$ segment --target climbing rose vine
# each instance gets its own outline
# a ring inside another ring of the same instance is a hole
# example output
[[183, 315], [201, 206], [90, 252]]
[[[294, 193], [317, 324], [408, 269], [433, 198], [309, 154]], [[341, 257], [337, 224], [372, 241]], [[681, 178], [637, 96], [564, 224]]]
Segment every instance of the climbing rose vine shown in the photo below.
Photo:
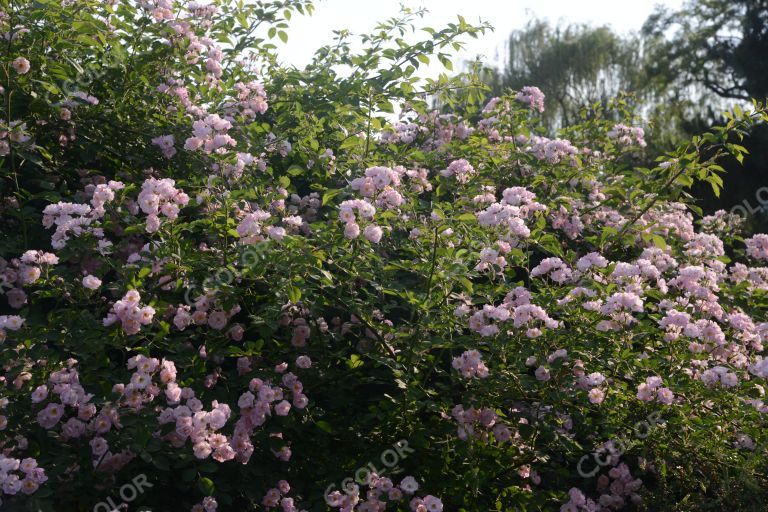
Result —
[[509, 510], [759, 510], [767, 498], [765, 381], [768, 377], [768, 235], [747, 236], [742, 220], [725, 213], [703, 216], [686, 191], [701, 180], [719, 191], [722, 158], [744, 159], [740, 138], [748, 126], [768, 120], [763, 106], [727, 115], [727, 122], [648, 165], [644, 130], [626, 97], [586, 111], [581, 123], [549, 134], [539, 124], [548, 98], [535, 84], [488, 101], [476, 75], [419, 79], [419, 69], [433, 61], [450, 68], [449, 52], [488, 29], [459, 19], [445, 28], [415, 30], [423, 11], [406, 9], [359, 39], [344, 30], [303, 69], [282, 66], [278, 53], [293, 16], [312, 14], [311, 1], [8, 0], [0, 2], [0, 449], [0, 497], [2, 510], [54, 511], [145, 510], [212, 512], [234, 510], [423, 512]]

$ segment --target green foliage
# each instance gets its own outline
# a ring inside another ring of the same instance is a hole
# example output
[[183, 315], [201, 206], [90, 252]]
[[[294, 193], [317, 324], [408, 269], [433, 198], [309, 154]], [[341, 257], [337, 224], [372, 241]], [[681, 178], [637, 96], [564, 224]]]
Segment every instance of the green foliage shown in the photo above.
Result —
[[[421, 81], [418, 70], [435, 60], [451, 71], [450, 54], [489, 29], [458, 19], [441, 30], [418, 26], [424, 11], [407, 9], [357, 39], [345, 29], [302, 70], [280, 65], [274, 42], [290, 37], [290, 20], [313, 11], [310, 0], [216, 1], [210, 14], [174, 2], [170, 13], [160, 3], [40, 0], [2, 3], [2, 31], [14, 31], [0, 59], [6, 154], [0, 156], [0, 260], [5, 296], [0, 303], [0, 404], [3, 457], [35, 458], [49, 479], [34, 492], [2, 495], [9, 510], [87, 511], [142, 474], [152, 483], [128, 507], [184, 512], [214, 496], [221, 510], [263, 510], [265, 494], [285, 478], [298, 509], [329, 510], [324, 494], [372, 462], [380, 471], [385, 451], [410, 447], [386, 473], [397, 483], [410, 474], [419, 481], [418, 497], [439, 496], [446, 511], [559, 510], [575, 486], [597, 500], [614, 464], [589, 477], [579, 475], [578, 462], [614, 439], [632, 439], [620, 460], [642, 483], [634, 508], [642, 510], [707, 510], [727, 504], [757, 511], [766, 498], [765, 434], [757, 374], [746, 369], [765, 353], [709, 307], [765, 321], [766, 287], [729, 278], [723, 264], [752, 262], [737, 231], [721, 234], [728, 252], [699, 255], [691, 247], [695, 206], [688, 204], [690, 187], [700, 183], [720, 191], [723, 158], [745, 158], [742, 138], [749, 127], [768, 119], [763, 105], [729, 114], [727, 121], [643, 167], [638, 165], [639, 139], [621, 140], [615, 124], [635, 122], [632, 100], [598, 98], [560, 128], [557, 141], [541, 138], [553, 125], [511, 93], [483, 107], [484, 85], [473, 73]], [[655, 251], [718, 274], [716, 297], [705, 301], [666, 284], [678, 275], [672, 264], [654, 278], [616, 279], [614, 269]], [[667, 339], [659, 324], [673, 299], [698, 320], [716, 319], [735, 344], [733, 358], [688, 350], [692, 338]], [[554, 324], [512, 325], [481, 335], [468, 317], [486, 307], [507, 309], [520, 286], [553, 317]], [[645, 306], [619, 329], [601, 328], [611, 316], [567, 298], [580, 286], [604, 302], [621, 291], [639, 291]], [[563, 43], [592, 72], [614, 63], [598, 57], [618, 43], [608, 32], [575, 32]], [[549, 257], [573, 270], [583, 255], [600, 252], [607, 262], [563, 283], [532, 271]], [[707, 387], [693, 372], [718, 363], [741, 376], [735, 387]], [[654, 375], [661, 377], [677, 398], [669, 402], [639, 400], [637, 387]], [[462, 378], [452, 361], [475, 349], [489, 369], [488, 378]], [[205, 416], [203, 441], [182, 436], [193, 391]], [[578, 378], [597, 371], [606, 376], [604, 402], [592, 401]], [[484, 410], [484, 424], [457, 425], [457, 408]], [[508, 222], [488, 223], [482, 213], [492, 203], [506, 207]], [[385, 183], [366, 196], [359, 180], [372, 168]], [[43, 408], [63, 403], [64, 418], [46, 427]], [[651, 436], [637, 438], [633, 425], [661, 416]], [[234, 445], [238, 453], [204, 453], [202, 443]], [[350, 200], [363, 235], [347, 232]], [[218, 428], [212, 411], [226, 403], [230, 413]], [[137, 368], [146, 361], [173, 365], [174, 371]], [[499, 194], [523, 194], [534, 197], [501, 204]], [[756, 444], [754, 451], [733, 447], [745, 435]], [[109, 457], [90, 445], [95, 438], [108, 442]], [[283, 397], [261, 398], [263, 386], [274, 386]], [[31, 70], [19, 74], [12, 62], [28, 58]], [[386, 510], [409, 510], [410, 494]], [[59, 214], [73, 205], [87, 206], [87, 214]], [[122, 313], [126, 303], [137, 310], [143, 323]], [[547, 66], [556, 66], [556, 55], [544, 43]], [[74, 399], [60, 396], [75, 384], [83, 389]], [[261, 419], [248, 394], [267, 406]], [[56, 254], [42, 263], [36, 250]], [[160, 137], [173, 136], [169, 154]], [[38, 401], [33, 393], [42, 386], [48, 393]], [[277, 412], [284, 397], [290, 412]]]

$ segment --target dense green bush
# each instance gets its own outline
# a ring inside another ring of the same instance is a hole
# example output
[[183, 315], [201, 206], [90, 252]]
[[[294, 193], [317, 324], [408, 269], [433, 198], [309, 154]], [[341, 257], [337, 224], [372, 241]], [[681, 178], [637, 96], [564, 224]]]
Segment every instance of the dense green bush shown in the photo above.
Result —
[[159, 0], [124, 1], [2, 1], [2, 118], [0, 122], [2, 315], [0, 319], [0, 484], [3, 510], [107, 511], [124, 504], [130, 510], [412, 510], [417, 512], [509, 510], [761, 510], [767, 497], [763, 346], [768, 334], [768, 237], [740, 238], [738, 219], [724, 214], [703, 218], [687, 202], [686, 188], [702, 180], [718, 190], [721, 156], [744, 157], [739, 141], [744, 128], [767, 119], [763, 108], [731, 114], [727, 126], [712, 130], [646, 169], [634, 166], [645, 134], [624, 104], [616, 102], [620, 125], [599, 113], [549, 139], [539, 124], [545, 96], [532, 86], [479, 106], [482, 91], [475, 76], [418, 80], [418, 69], [436, 58], [449, 68], [449, 53], [485, 31], [460, 19], [443, 30], [414, 30], [421, 13], [406, 11], [357, 41], [344, 31], [303, 70], [281, 67], [272, 41], [286, 38], [290, 17], [313, 10], [308, 0], [194, 3]]

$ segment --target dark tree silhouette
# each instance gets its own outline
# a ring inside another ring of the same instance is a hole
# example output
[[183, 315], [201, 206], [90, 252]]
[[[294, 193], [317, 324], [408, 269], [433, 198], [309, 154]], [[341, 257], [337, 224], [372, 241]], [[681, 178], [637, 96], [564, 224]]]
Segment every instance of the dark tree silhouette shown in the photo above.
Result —
[[643, 28], [644, 37], [664, 42], [653, 47], [650, 74], [661, 74], [667, 78], [681, 78], [688, 83], [699, 83], [720, 97], [744, 100], [756, 99], [763, 100], [768, 96], [768, 0], [697, 0], [687, 2], [681, 10], [676, 11], [660, 8], [647, 20]]

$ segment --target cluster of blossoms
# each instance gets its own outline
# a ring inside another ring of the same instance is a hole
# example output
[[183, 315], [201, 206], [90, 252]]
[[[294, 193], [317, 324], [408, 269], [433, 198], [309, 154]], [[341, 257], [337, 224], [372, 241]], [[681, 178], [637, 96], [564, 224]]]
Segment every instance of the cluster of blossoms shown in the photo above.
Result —
[[685, 255], [692, 260], [706, 260], [718, 258], [725, 254], [723, 243], [721, 239], [714, 235], [703, 233], [698, 233], [690, 240], [685, 245]]
[[580, 367], [574, 371], [578, 377], [577, 380], [576, 387], [585, 390], [587, 390], [590, 403], [595, 404], [599, 404], [603, 402], [605, 397], [605, 391], [600, 387], [606, 382], [606, 378], [601, 372], [594, 372], [587, 375]]
[[122, 390], [129, 403], [139, 405], [144, 402], [151, 401], [160, 391], [152, 381], [153, 375], [158, 372], [160, 380], [165, 386], [165, 397], [170, 407], [163, 408], [158, 417], [158, 421], [161, 425], [173, 423], [176, 427], [164, 437], [175, 447], [183, 447], [188, 439], [192, 444], [194, 456], [198, 459], [205, 459], [211, 457], [220, 463], [237, 458], [245, 463], [254, 449], [247, 437], [239, 440], [237, 426], [235, 430], [235, 436], [231, 439], [219, 432], [226, 425], [231, 415], [231, 408], [226, 404], [213, 400], [209, 411], [204, 410], [203, 402], [197, 398], [193, 389], [179, 386], [176, 381], [177, 372], [174, 362], [137, 356], [129, 361], [129, 368], [136, 368], [129, 385]]
[[157, 21], [169, 21], [174, 19], [173, 4], [171, 0], [139, 0], [138, 5], [145, 10], [151, 12], [153, 18]]
[[[27, 495], [35, 493], [43, 483], [45, 483], [48, 479], [43, 468], [39, 467], [36, 459], [32, 458], [16, 459], [0, 453], [0, 497], [4, 494], [9, 495], [15, 495], [20, 492]], [[2, 500], [0, 500], [0, 505], [2, 505]]]
[[[513, 247], [517, 247], [519, 240], [530, 237], [530, 230], [524, 221], [537, 212], [546, 211], [546, 207], [536, 201], [536, 195], [523, 187], [512, 187], [505, 189], [502, 193], [502, 198], [501, 202], [495, 202], [496, 198], [490, 189], [484, 196], [477, 196], [474, 202], [478, 203], [487, 202], [491, 203], [488, 207], [476, 214], [479, 225], [486, 227], [498, 227], [502, 228], [500, 235], [503, 239], [496, 243], [507, 242]], [[500, 249], [506, 253], [506, 246], [501, 244]]]
[[503, 254], [507, 254], [512, 248], [508, 242], [502, 241], [501, 240], [496, 242], [497, 249], [489, 248], [485, 248], [480, 251], [480, 262], [475, 266], [475, 270], [482, 272], [497, 267], [502, 270], [507, 266], [507, 262]]
[[208, 497], [203, 498], [202, 502], [194, 505], [189, 512], [215, 512], [218, 508], [218, 504], [215, 498], [211, 496], [206, 496]]
[[608, 133], [609, 137], [616, 140], [621, 145], [629, 146], [635, 144], [641, 147], [646, 147], [647, 144], [644, 138], [645, 134], [642, 127], [631, 127], [621, 123], [617, 123]]
[[591, 252], [579, 258], [576, 265], [577, 270], [581, 272], [586, 272], [593, 268], [606, 268], [609, 262], [606, 258], [599, 253], [595, 252]]
[[146, 222], [146, 229], [148, 233], [155, 233], [159, 228], [161, 223], [160, 218], [161, 214], [171, 220], [177, 219], [180, 208], [188, 204], [189, 200], [189, 196], [179, 189], [175, 188], [175, 181], [171, 179], [162, 179], [148, 178], [143, 184], [137, 200], [138, 205], [144, 213], [148, 215]]
[[404, 119], [399, 122], [394, 123], [391, 128], [381, 132], [381, 142], [385, 144], [411, 144], [422, 135], [424, 139], [422, 147], [426, 149], [436, 149], [444, 146], [454, 140], [464, 140], [475, 130], [463, 120], [454, 114], [446, 114], [435, 111], [424, 113], [418, 113], [415, 120]]
[[543, 260], [531, 270], [530, 275], [531, 278], [546, 276], [556, 283], [561, 284], [570, 282], [573, 278], [573, 271], [568, 265], [559, 258], [555, 257], [550, 257]]
[[737, 386], [739, 382], [738, 376], [723, 366], [716, 366], [702, 372], [699, 377], [702, 382], [705, 385], [709, 387], [713, 387], [718, 384], [723, 387], [728, 388]]
[[476, 409], [473, 406], [466, 410], [460, 403], [452, 409], [451, 414], [458, 425], [457, 432], [459, 439], [464, 440], [475, 438], [485, 441], [489, 441], [489, 433], [492, 433], [493, 437], [497, 442], [502, 443], [509, 441], [513, 437], [509, 427], [500, 421], [498, 415], [493, 409], [487, 408]]
[[99, 98], [81, 91], [73, 91], [66, 100], [62, 101], [63, 108], [61, 112], [61, 116], [63, 120], [69, 120], [71, 117], [71, 112], [67, 109], [74, 109], [80, 106], [87, 105], [94, 106], [99, 104]]
[[562, 139], [550, 139], [546, 137], [534, 135], [529, 139], [521, 134], [518, 138], [520, 143], [529, 145], [525, 149], [538, 159], [545, 161], [551, 164], [557, 164], [564, 161], [568, 162], [573, 166], [577, 166], [577, 157], [580, 151], [570, 143], [570, 141]]
[[[535, 338], [542, 334], [542, 328], [555, 329], [559, 327], [560, 323], [549, 316], [544, 309], [531, 303], [531, 293], [523, 287], [517, 287], [507, 294], [502, 304], [498, 306], [486, 305], [471, 315], [468, 322], [470, 329], [485, 337], [494, 336], [500, 332], [498, 324], [511, 320], [515, 329], [526, 328], [526, 337]], [[464, 305], [459, 305], [453, 313], [461, 318], [471, 312], [471, 307]]]
[[232, 128], [232, 123], [228, 120], [221, 117], [215, 114], [209, 114], [203, 118], [193, 122], [192, 129], [192, 136], [186, 139], [184, 149], [190, 151], [201, 151], [207, 154], [215, 153], [219, 154], [223, 154], [228, 151], [227, 147], [232, 147], [236, 146], [236, 141], [226, 133]]
[[600, 495], [597, 501], [587, 498], [581, 490], [572, 487], [569, 491], [569, 501], [561, 506], [560, 512], [605, 512], [624, 509], [629, 503], [636, 505], [642, 501], [638, 492], [642, 486], [642, 481], [632, 476], [629, 468], [624, 462], [610, 469], [607, 475], [601, 475], [597, 482], [597, 491]]
[[174, 447], [183, 447], [188, 439], [192, 444], [194, 456], [198, 459], [205, 459], [211, 457], [218, 462], [223, 462], [234, 459], [236, 453], [226, 435], [217, 432], [225, 426], [231, 415], [231, 410], [228, 405], [214, 400], [211, 405], [211, 411], [205, 411], [201, 401], [195, 397], [194, 392], [191, 388], [180, 388], [177, 384], [168, 382], [166, 393], [169, 403], [179, 403], [174, 407], [169, 407], [163, 410], [157, 419], [160, 424], [175, 423], [175, 430], [165, 437]]
[[428, 136], [425, 147], [440, 148], [454, 140], [466, 140], [468, 136], [474, 132], [474, 128], [470, 127], [461, 117], [448, 113], [441, 113], [437, 111], [433, 111], [428, 113], [419, 115], [419, 120], [426, 129]]
[[153, 376], [159, 371], [159, 377], [162, 383], [166, 384], [168, 388], [166, 395], [169, 400], [173, 400], [176, 394], [181, 392], [175, 384], [176, 374], [175, 364], [171, 361], [165, 360], [161, 361], [155, 358], [151, 358], [141, 355], [137, 355], [130, 358], [126, 364], [127, 369], [134, 370], [128, 384], [117, 384], [112, 389], [120, 395], [119, 403], [136, 411], [141, 410], [145, 404], [151, 403], [161, 393], [161, 389], [153, 382]]
[[616, 292], [610, 296], [604, 304], [599, 309], [600, 313], [610, 317], [610, 320], [603, 320], [599, 322], [596, 328], [600, 331], [617, 331], [638, 321], [632, 314], [644, 312], [644, 304], [642, 298], [635, 293], [627, 292]]
[[240, 113], [247, 119], [251, 119], [255, 118], [257, 114], [264, 114], [268, 109], [267, 95], [263, 85], [254, 81], [246, 83], [238, 82], [234, 87], [237, 92], [237, 97], [238, 101], [236, 106]]
[[645, 382], [638, 385], [637, 392], [637, 398], [643, 401], [649, 402], [655, 400], [660, 403], [667, 405], [672, 404], [675, 398], [673, 392], [668, 388], [663, 386], [663, 382], [661, 378], [656, 376], [652, 376], [647, 378]]
[[714, 214], [705, 216], [700, 220], [701, 229], [703, 232], [715, 235], [721, 238], [730, 237], [743, 231], [745, 223], [744, 218], [734, 213], [729, 213], [724, 210], [717, 210]]
[[62, 422], [61, 434], [64, 439], [76, 439], [91, 436], [89, 443], [93, 456], [93, 467], [103, 472], [115, 472], [122, 468], [135, 457], [128, 449], [118, 453], [112, 453], [107, 442], [102, 436], [112, 430], [122, 428], [117, 408], [111, 407], [104, 407], [99, 411], [92, 401], [93, 395], [86, 392], [79, 381], [79, 374], [73, 367], [77, 361], [69, 360], [69, 367], [52, 373], [49, 377], [48, 384], [36, 387], [31, 394], [32, 404], [39, 404], [49, 400], [51, 394], [58, 396], [58, 403], [51, 401], [37, 413], [37, 421], [40, 426], [49, 430], [53, 429], [63, 420], [68, 408], [74, 409], [74, 415]]
[[400, 143], [405, 144], [410, 144], [415, 141], [421, 131], [421, 127], [417, 124], [413, 123], [396, 122], [393, 126], [393, 130], [382, 133], [381, 139], [382, 143], [396, 144]]
[[24, 324], [24, 320], [21, 316], [15, 315], [0, 315], [0, 344], [4, 343], [7, 336], [6, 330], [16, 331], [20, 329]]
[[225, 176], [232, 182], [239, 180], [243, 175], [246, 168], [255, 167], [261, 171], [265, 171], [267, 163], [264, 159], [265, 154], [263, 152], [261, 156], [257, 157], [248, 153], [236, 152], [234, 163], [226, 163], [222, 166], [220, 168], [218, 163], [213, 165], [214, 170], [221, 168]]
[[123, 331], [129, 335], [135, 334], [139, 332], [142, 326], [150, 325], [155, 314], [155, 309], [147, 305], [140, 305], [141, 297], [138, 291], [134, 290], [128, 290], [122, 299], [115, 302], [107, 316], [103, 321], [104, 326], [110, 326], [119, 321]]
[[757, 260], [768, 262], [768, 234], [758, 234], [745, 241], [746, 247], [746, 252], [748, 256]]
[[[69, 93], [52, 111], [52, 121], [39, 114], [46, 102], [17, 103], [25, 118], [0, 122], [0, 158], [31, 140], [25, 119], [41, 145], [52, 138], [54, 151], [39, 153], [68, 172], [49, 197], [37, 190], [35, 161], [17, 158], [23, 188], [16, 195], [32, 209], [39, 198], [66, 196], [68, 183], [80, 176], [86, 190], [43, 210], [43, 226], [54, 229], [53, 249], [61, 250], [76, 236], [77, 248], [55, 253], [27, 251], [17, 261], [0, 261], [9, 306], [25, 310], [22, 316], [0, 316], [1, 385], [34, 405], [0, 418], [0, 429], [20, 428], [20, 419], [32, 414], [29, 436], [57, 485], [85, 481], [80, 465], [114, 473], [138, 456], [159, 469], [166, 458], [173, 470], [207, 471], [213, 465], [223, 506], [249, 508], [256, 498], [267, 509], [300, 512], [289, 483], [273, 474], [309, 475], [293, 487], [312, 490], [324, 475], [313, 475], [312, 452], [347, 441], [350, 449], [332, 454], [339, 467], [349, 467], [366, 437], [358, 427], [375, 416], [381, 431], [403, 423], [427, 451], [439, 446], [447, 431], [465, 444], [448, 457], [458, 465], [470, 447], [472, 462], [540, 483], [534, 463], [563, 482], [573, 447], [615, 432], [615, 427], [641, 409], [664, 403], [681, 409], [670, 421], [682, 422], [693, 400], [721, 392], [719, 408], [745, 383], [768, 378], [768, 322], [756, 321], [768, 289], [768, 268], [727, 264], [729, 257], [768, 261], [768, 234], [746, 239], [746, 251], [730, 249], [737, 221], [723, 211], [701, 220], [701, 233], [685, 204], [666, 202], [667, 190], [650, 200], [656, 174], [631, 171], [614, 159], [630, 146], [646, 147], [644, 129], [606, 121], [563, 130], [574, 142], [535, 135], [544, 132], [530, 120], [545, 110], [545, 96], [537, 87], [525, 87], [511, 99], [492, 98], [472, 126], [458, 115], [433, 110], [364, 137], [344, 124], [354, 110], [327, 108], [321, 124], [313, 123], [312, 105], [328, 95], [321, 65], [307, 68], [320, 78], [305, 93], [301, 71], [282, 73], [266, 47], [240, 62], [227, 36], [242, 34], [246, 41], [253, 18], [269, 24], [273, 36], [293, 10], [311, 10], [311, 2], [259, 2], [237, 7], [226, 2], [138, 0], [104, 11], [107, 30], [96, 29], [105, 49], [125, 41], [132, 18], [141, 19], [135, 52], [145, 70], [162, 70], [164, 80], [148, 109], [129, 115], [115, 98]], [[165, 128], [150, 128], [153, 156], [175, 157], [182, 144], [166, 127], [181, 118], [190, 124], [182, 148], [191, 154], [163, 167], [168, 176], [185, 175], [184, 188], [198, 190], [202, 217], [181, 209], [190, 202], [174, 180], [153, 178], [128, 183], [142, 186], [137, 200], [122, 202], [124, 183], [91, 177], [94, 166], [106, 175], [131, 176], [112, 153], [147, 145], [145, 139], [93, 142], [102, 115], [133, 134], [139, 122], [169, 113]], [[343, 512], [443, 512], [444, 505], [435, 495], [416, 496], [420, 484], [410, 475], [396, 485], [391, 478], [371, 474], [365, 491], [356, 485], [327, 495], [327, 504]], [[640, 481], [617, 458], [599, 479], [593, 500], [574, 487], [560, 512], [606, 512], [639, 503]], [[261, 256], [277, 248], [233, 285], [180, 305], [181, 283], [218, 269], [229, 273], [232, 250]], [[35, 459], [12, 459], [12, 442], [0, 439], [0, 494], [34, 493], [48, 479]], [[433, 482], [443, 480], [450, 508], [489, 509], [486, 499], [498, 499], [495, 509], [515, 509], [519, 492], [462, 494], [464, 486], [453, 472], [440, 474], [442, 459], [423, 469]], [[681, 387], [667, 388], [659, 376], [638, 383], [636, 401], [596, 414], [609, 391], [616, 396], [633, 375], [662, 375]], [[45, 380], [32, 370], [76, 353], [94, 374], [82, 382], [107, 395], [96, 398], [85, 391], [73, 359]], [[758, 429], [747, 423], [728, 433], [720, 449], [754, 449], [764, 443]], [[181, 499], [193, 512], [217, 512], [212, 490], [195, 497], [145, 497], [149, 504]], [[340, 424], [337, 391], [322, 378], [368, 394], [346, 400], [353, 429]], [[375, 250], [351, 251], [330, 215], [337, 202], [345, 237], [380, 244]], [[252, 78], [262, 64], [284, 96], [268, 105], [266, 87]], [[243, 485], [256, 472], [277, 484], [262, 497]], [[122, 335], [146, 334], [151, 343], [128, 356]], [[317, 446], [293, 458], [291, 438], [317, 436]], [[115, 336], [100, 337], [89, 316], [78, 312], [92, 307]], [[366, 170], [349, 184], [353, 195], [336, 196], [352, 164]], [[19, 56], [11, 64], [17, 75], [30, 72], [30, 61]], [[333, 261], [354, 261], [352, 271], [329, 274]], [[768, 405], [761, 400], [734, 399], [768, 415]], [[6, 225], [23, 227], [26, 248], [28, 222], [15, 214]], [[141, 108], [135, 89], [125, 91], [125, 105]], [[88, 89], [110, 91], [113, 72]], [[397, 373], [407, 359], [407, 369], [424, 377], [399, 379]], [[594, 414], [589, 428], [574, 428], [572, 420]], [[45, 126], [65, 126], [58, 145]], [[421, 386], [429, 401], [412, 399], [411, 386]], [[528, 503], [551, 501], [552, 485]], [[103, 297], [99, 291], [128, 290], [121, 299]], [[160, 237], [161, 218], [179, 220]], [[368, 166], [383, 161], [432, 167]], [[676, 455], [651, 455], [682, 468]], [[483, 351], [466, 349], [479, 332]], [[425, 232], [435, 227], [434, 247], [427, 247]], [[152, 444], [114, 454], [115, 446]], [[53, 489], [51, 496], [67, 498], [77, 492]], [[336, 286], [315, 283], [318, 270]], [[402, 400], [407, 418], [387, 401]], [[163, 458], [148, 454], [162, 440]], [[452, 319], [444, 304], [460, 301]], [[53, 27], [58, 6], [47, 3]], [[145, 233], [135, 228], [146, 214]], [[692, 176], [699, 161], [687, 159]], [[163, 65], [146, 59], [162, 54]], [[457, 396], [457, 389], [469, 388], [468, 396]], [[514, 393], [503, 392], [514, 378]]]
[[[356, 211], [360, 218], [369, 221], [373, 219], [376, 209], [369, 201], [356, 199], [344, 201], [340, 205], [339, 218], [345, 225], [344, 233], [347, 238], [352, 239], [357, 238], [360, 234], [360, 227], [358, 223], [358, 218], [355, 214]], [[382, 228], [374, 224], [368, 224], [364, 229], [363, 234], [366, 239], [373, 243], [378, 243], [381, 239], [383, 232]]]
[[463, 184], [467, 183], [476, 172], [473, 166], [465, 159], [459, 159], [450, 163], [447, 168], [440, 171], [440, 175], [446, 177], [454, 177], [458, 183]]
[[545, 107], [544, 105], [545, 95], [538, 87], [532, 86], [525, 86], [516, 95], [515, 99], [529, 105], [531, 109], [535, 109], [540, 112], [544, 112]]
[[482, 379], [488, 377], [489, 373], [488, 369], [482, 360], [480, 352], [476, 350], [468, 350], [458, 357], [453, 359], [452, 366], [465, 378], [470, 379], [476, 377]]
[[293, 498], [287, 496], [291, 489], [289, 483], [285, 480], [280, 480], [277, 484], [277, 486], [268, 490], [262, 500], [262, 505], [268, 510], [279, 506], [283, 512], [299, 512], [299, 508], [297, 507]]
[[174, 135], [170, 134], [156, 137], [151, 140], [152, 144], [158, 146], [162, 152], [163, 156], [170, 159], [177, 153], [175, 146], [175, 140]]
[[42, 269], [59, 263], [59, 259], [55, 254], [42, 251], [28, 250], [18, 259], [12, 259], [10, 263], [0, 257], [0, 287], [4, 292], [7, 298], [9, 306], [15, 309], [21, 309], [27, 302], [27, 296], [22, 287], [38, 281], [42, 274]]
[[558, 210], [552, 212], [551, 219], [552, 217], [551, 224], [553, 229], [561, 230], [571, 239], [577, 239], [581, 234], [585, 226], [583, 221], [579, 213], [578, 209], [574, 208], [570, 211], [563, 205], [561, 205]]
[[[0, 119], [0, 157], [7, 156], [10, 152], [10, 143], [21, 144], [28, 143], [31, 139], [27, 132], [27, 124], [20, 121], [12, 121], [6, 124], [6, 121]], [[0, 95], [2, 95], [2, 91], [0, 91]]]
[[[206, 325], [215, 330], [220, 331], [225, 329], [230, 319], [242, 310], [239, 305], [233, 305], [228, 311], [216, 306], [215, 296], [212, 294], [206, 294], [196, 298], [193, 304], [195, 310], [191, 312], [191, 307], [187, 305], [179, 306], [176, 310], [173, 319], [174, 326], [181, 331], [182, 331], [192, 324], [200, 326]], [[235, 324], [226, 332], [233, 341], [241, 341], [243, 336], [244, 330], [240, 324]]]
[[106, 212], [105, 205], [115, 199], [115, 191], [125, 188], [124, 183], [117, 181], [110, 181], [106, 184], [99, 184], [92, 188], [91, 205], [62, 202], [48, 205], [44, 208], [42, 223], [45, 228], [49, 228], [55, 225], [56, 229], [51, 239], [51, 244], [54, 249], [60, 249], [64, 248], [72, 235], [79, 237], [87, 233], [92, 235], [99, 240], [98, 244], [100, 249], [105, 249], [111, 245], [109, 241], [104, 239], [104, 230], [100, 227], [90, 225], [104, 216]]
[[504, 234], [508, 241], [516, 245], [518, 240], [530, 237], [530, 230], [525, 224], [523, 212], [517, 207], [496, 202], [476, 214], [478, 221], [481, 226], [488, 227], [499, 226], [504, 228]]
[[376, 205], [388, 209], [394, 209], [400, 206], [404, 201], [402, 196], [397, 190], [401, 183], [401, 178], [405, 173], [406, 170], [402, 167], [397, 167], [394, 169], [379, 166], [366, 169], [364, 177], [360, 177], [356, 178], [350, 182], [350, 188], [360, 193], [363, 197], [370, 198], [376, 197]]
[[[307, 222], [317, 221], [319, 210], [322, 204], [321, 198], [318, 193], [313, 192], [304, 196], [296, 194], [290, 194], [287, 202], [283, 199], [272, 202], [270, 206], [277, 211], [283, 212], [291, 216], [299, 216]], [[286, 197], [288, 195], [286, 190]]]
[[768, 267], [749, 267], [740, 263], [736, 263], [730, 270], [729, 280], [735, 283], [739, 283], [746, 282], [749, 290], [753, 291], [762, 290], [768, 290]]
[[388, 504], [386, 500], [398, 503], [409, 496], [414, 496], [410, 499], [409, 507], [412, 512], [443, 512], [443, 502], [438, 498], [429, 494], [421, 498], [414, 495], [419, 489], [419, 483], [411, 476], [404, 477], [399, 484], [395, 485], [391, 479], [371, 473], [367, 482], [369, 488], [366, 493], [365, 500], [361, 499], [359, 486], [352, 484], [346, 486], [343, 493], [339, 491], [333, 491], [326, 496], [326, 501], [330, 507], [338, 508], [340, 512], [382, 512], [386, 510]]
[[264, 222], [271, 217], [271, 213], [261, 210], [256, 210], [245, 214], [237, 226], [236, 230], [240, 238], [241, 243], [246, 244], [253, 244], [265, 240], [263, 235], [266, 234], [273, 238], [279, 238], [278, 228], [274, 226], [269, 226], [264, 231]]
[[[85, 434], [86, 426], [84, 422], [93, 418], [96, 412], [96, 408], [90, 401], [93, 395], [87, 394], [79, 382], [78, 372], [73, 368], [69, 368], [54, 372], [49, 376], [48, 385], [40, 385], [31, 394], [32, 403], [36, 404], [41, 403], [49, 398], [49, 385], [51, 386], [54, 394], [58, 396], [60, 403], [50, 402], [36, 415], [39, 426], [49, 430], [54, 428], [65, 414], [65, 407], [75, 408], [77, 412], [77, 417], [70, 418], [62, 427], [62, 434], [68, 438], [77, 438]], [[99, 425], [94, 421], [93, 426], [99, 431]]]
[[[238, 400], [238, 405], [240, 409], [240, 417], [236, 423], [232, 440], [232, 445], [238, 460], [243, 463], [247, 463], [253, 452], [254, 448], [250, 438], [255, 429], [263, 425], [271, 414], [283, 417], [288, 415], [292, 407], [301, 410], [308, 406], [308, 398], [303, 392], [303, 384], [294, 373], [283, 373], [279, 384], [273, 385], [258, 378], [250, 379], [249, 390], [242, 394]], [[280, 460], [285, 461], [289, 460], [292, 454], [289, 446], [285, 445], [280, 450], [272, 453]], [[288, 365], [284, 363], [275, 368], [278, 373], [285, 372]], [[308, 359], [297, 361], [297, 366], [302, 367], [312, 363]], [[293, 397], [291, 402], [285, 399], [287, 392]], [[281, 439], [282, 435], [272, 434]]]

